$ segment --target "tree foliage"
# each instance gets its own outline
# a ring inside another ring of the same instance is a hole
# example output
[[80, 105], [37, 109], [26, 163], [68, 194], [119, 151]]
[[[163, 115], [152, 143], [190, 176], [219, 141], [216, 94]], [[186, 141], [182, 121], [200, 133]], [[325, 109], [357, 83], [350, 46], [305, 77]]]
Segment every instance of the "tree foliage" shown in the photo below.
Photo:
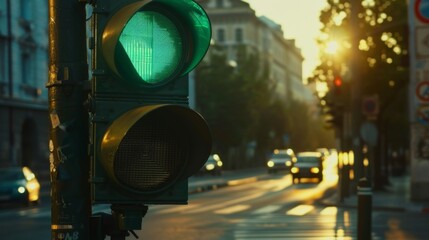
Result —
[[[377, 94], [381, 102], [381, 111], [387, 109], [389, 105], [394, 103], [393, 99], [404, 95], [399, 92], [404, 91], [408, 81], [408, 68], [407, 64], [408, 52], [407, 5], [406, 0], [390, 0], [382, 1], [368, 0], [354, 1], [352, 6], [347, 0], [328, 0], [328, 6], [321, 12], [320, 20], [323, 25], [319, 43], [321, 47], [321, 63], [314, 71], [309, 81], [320, 81], [330, 83], [337, 74], [346, 80], [360, 81], [362, 95], [368, 95]], [[327, 44], [335, 40], [339, 45], [340, 50], [333, 55], [326, 52]], [[361, 79], [351, 79], [358, 73]], [[353, 69], [352, 63], [356, 64]]]
[[[256, 160], [250, 165], [258, 165], [265, 164], [265, 156], [275, 148], [291, 147], [297, 150], [308, 150], [323, 146], [334, 146], [332, 134], [323, 129], [320, 119], [314, 116], [309, 105], [292, 99], [280, 99], [275, 91], [277, 85], [269, 77], [269, 68], [256, 52], [248, 53], [244, 47], [238, 48], [236, 64], [229, 64], [224, 49], [220, 46], [213, 46], [207, 60], [197, 68], [196, 75], [197, 109], [206, 119], [212, 131], [214, 142], [214, 151], [221, 154], [225, 158], [231, 148], [244, 150], [249, 143], [254, 143]], [[243, 156], [239, 156], [240, 161], [245, 161]], [[237, 161], [237, 159], [227, 159], [227, 161]]]
[[245, 48], [238, 49], [237, 62], [232, 66], [228, 63], [227, 58], [221, 46], [216, 46], [209, 56], [209, 60], [204, 64], [200, 65], [196, 71], [197, 87], [197, 102], [198, 110], [204, 115], [212, 130], [215, 144], [215, 148], [234, 147], [239, 146], [255, 138], [259, 124], [260, 115], [270, 103], [272, 94], [270, 91], [271, 86], [267, 76], [268, 71], [266, 66], [262, 65], [258, 55], [247, 53]]
[[[320, 20], [323, 25], [319, 43], [321, 47], [321, 63], [314, 71], [314, 75], [308, 80], [315, 82], [325, 82], [329, 85], [335, 76], [340, 76], [346, 81], [350, 82], [350, 89], [344, 94], [349, 95], [356, 83], [359, 87], [360, 97], [372, 95], [377, 95], [380, 103], [379, 113], [375, 122], [379, 132], [378, 143], [375, 150], [377, 156], [374, 165], [374, 186], [378, 187], [382, 184], [381, 162], [388, 163], [385, 158], [388, 147], [403, 147], [408, 144], [407, 109], [407, 86], [409, 81], [408, 58], [407, 0], [387, 0], [383, 1], [369, 0], [350, 1], [342, 0], [328, 0], [328, 5], [321, 13]], [[336, 41], [340, 47], [341, 51], [327, 53], [328, 46], [332, 41]], [[356, 112], [361, 109], [352, 109]], [[386, 165], [384, 169], [389, 169]]]

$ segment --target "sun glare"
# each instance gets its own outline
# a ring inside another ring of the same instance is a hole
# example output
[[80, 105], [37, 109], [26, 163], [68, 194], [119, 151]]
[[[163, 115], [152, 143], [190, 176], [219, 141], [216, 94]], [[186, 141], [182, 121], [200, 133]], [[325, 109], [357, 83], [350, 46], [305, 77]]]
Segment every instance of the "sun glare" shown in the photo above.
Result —
[[333, 54], [332, 55], [337, 53], [339, 49], [339, 45], [337, 41], [331, 41], [326, 44], [325, 52], [329, 54]]

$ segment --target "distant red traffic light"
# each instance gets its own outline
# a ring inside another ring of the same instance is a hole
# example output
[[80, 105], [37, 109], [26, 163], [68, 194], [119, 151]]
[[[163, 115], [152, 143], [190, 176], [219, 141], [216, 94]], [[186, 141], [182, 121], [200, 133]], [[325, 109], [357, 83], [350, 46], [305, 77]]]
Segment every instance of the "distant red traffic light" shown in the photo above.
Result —
[[334, 80], [334, 86], [337, 87], [341, 87], [343, 83], [341, 78], [340, 77], [336, 77]]

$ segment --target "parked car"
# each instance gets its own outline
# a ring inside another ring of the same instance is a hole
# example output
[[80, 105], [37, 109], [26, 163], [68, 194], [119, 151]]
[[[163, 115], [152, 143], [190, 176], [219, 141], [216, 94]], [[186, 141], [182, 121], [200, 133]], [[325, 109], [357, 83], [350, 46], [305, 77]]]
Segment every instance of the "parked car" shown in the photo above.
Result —
[[208, 159], [203, 167], [201, 168], [199, 173], [202, 174], [208, 174], [217, 175], [221, 175], [222, 171], [223, 162], [221, 160], [220, 156], [217, 154], [213, 154], [209, 156]]
[[29, 168], [24, 166], [25, 167], [14, 167], [4, 168], [0, 169], [0, 202], [21, 203], [28, 204], [35, 203], [39, 203], [40, 191], [40, 185], [34, 173]]
[[302, 152], [297, 154], [296, 160], [293, 164], [291, 171], [293, 182], [294, 184], [297, 179], [299, 183], [302, 178], [317, 178], [319, 183], [323, 180], [323, 158], [324, 158], [320, 152]]
[[293, 152], [292, 149], [283, 149], [281, 150], [275, 149], [270, 158], [267, 162], [268, 173], [275, 173], [278, 171], [282, 171], [286, 170], [289, 171], [291, 166], [292, 166], [293, 161], [295, 161], [295, 157]]

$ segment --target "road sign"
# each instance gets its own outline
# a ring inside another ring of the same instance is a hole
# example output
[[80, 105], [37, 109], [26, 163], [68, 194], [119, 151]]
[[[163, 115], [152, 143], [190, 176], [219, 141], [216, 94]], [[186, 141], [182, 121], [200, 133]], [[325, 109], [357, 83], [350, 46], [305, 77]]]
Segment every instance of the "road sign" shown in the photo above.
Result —
[[376, 118], [379, 112], [379, 100], [378, 95], [373, 95], [371, 96], [364, 96], [362, 100], [362, 113], [368, 118], [372, 118], [372, 119]]
[[417, 27], [415, 32], [416, 50], [416, 57], [420, 59], [429, 58], [429, 27]]
[[372, 147], [376, 145], [377, 144], [378, 132], [377, 128], [374, 123], [368, 122], [363, 122], [360, 128], [360, 134], [362, 138], [368, 145]]
[[423, 82], [419, 82], [416, 87], [416, 95], [419, 100], [423, 102], [429, 102], [429, 81], [421, 81]]
[[429, 23], [429, 0], [416, 0], [415, 2], [414, 9], [416, 17], [422, 22], [425, 23]]
[[417, 122], [422, 125], [426, 125], [425, 126], [429, 125], [429, 106], [420, 106], [417, 110]]

